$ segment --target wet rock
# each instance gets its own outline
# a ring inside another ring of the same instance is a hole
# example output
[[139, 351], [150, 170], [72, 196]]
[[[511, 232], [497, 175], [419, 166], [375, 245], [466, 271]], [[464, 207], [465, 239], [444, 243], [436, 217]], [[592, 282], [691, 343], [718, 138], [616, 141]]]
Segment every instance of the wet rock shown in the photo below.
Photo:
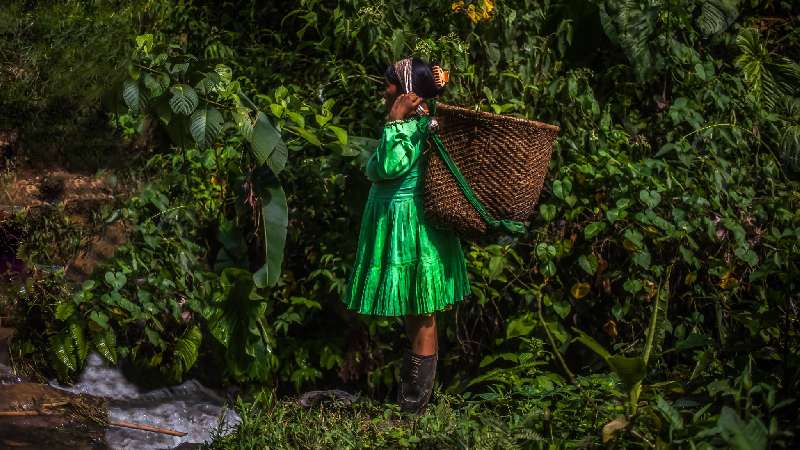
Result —
[[331, 390], [319, 390], [306, 392], [299, 398], [298, 402], [305, 407], [309, 407], [322, 401], [337, 401], [349, 405], [353, 403], [357, 398], [357, 396], [342, 390], [336, 389]]

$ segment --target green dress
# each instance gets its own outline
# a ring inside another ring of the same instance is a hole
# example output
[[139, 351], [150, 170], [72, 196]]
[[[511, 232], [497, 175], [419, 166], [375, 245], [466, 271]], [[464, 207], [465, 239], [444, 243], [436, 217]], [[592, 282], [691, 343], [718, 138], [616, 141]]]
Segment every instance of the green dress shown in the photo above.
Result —
[[470, 292], [465, 260], [459, 239], [455, 234], [426, 225], [423, 218], [423, 178], [424, 158], [422, 154], [428, 135], [429, 116], [421, 116], [388, 123], [384, 127], [381, 139], [376, 150], [369, 159], [366, 170], [367, 177], [373, 182], [362, 218], [355, 264], [346, 289], [344, 302], [348, 308], [362, 314], [384, 316], [419, 315], [447, 309], [453, 304], [464, 299]]

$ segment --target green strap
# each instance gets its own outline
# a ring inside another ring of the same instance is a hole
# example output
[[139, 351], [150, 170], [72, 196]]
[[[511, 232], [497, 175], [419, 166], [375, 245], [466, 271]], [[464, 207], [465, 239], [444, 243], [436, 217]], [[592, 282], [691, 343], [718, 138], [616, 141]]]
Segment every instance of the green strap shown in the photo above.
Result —
[[[525, 226], [522, 222], [504, 219], [505, 220], [498, 220], [492, 217], [483, 204], [477, 197], [467, 181], [447, 151], [437, 132], [431, 132], [431, 138], [437, 150], [439, 155], [445, 163], [451, 173], [468, 201], [492, 230], [504, 230], [510, 234], [521, 235], [525, 234], [526, 230]], [[429, 99], [429, 105], [432, 117], [436, 111], [435, 100]]]

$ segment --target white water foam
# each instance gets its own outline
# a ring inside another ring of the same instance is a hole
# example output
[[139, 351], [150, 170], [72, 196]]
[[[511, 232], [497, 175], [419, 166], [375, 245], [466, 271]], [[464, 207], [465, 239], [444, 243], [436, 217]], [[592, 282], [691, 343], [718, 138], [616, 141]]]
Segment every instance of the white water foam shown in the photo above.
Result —
[[235, 412], [225, 407], [225, 399], [195, 380], [189, 380], [177, 386], [146, 391], [141, 389], [126, 379], [118, 368], [108, 365], [99, 354], [93, 352], [87, 359], [86, 366], [78, 381], [69, 387], [53, 381], [49, 383], [54, 387], [71, 392], [103, 397], [108, 400], [109, 418], [113, 421], [123, 421], [186, 432], [186, 436], [178, 437], [151, 432], [109, 426], [105, 436], [107, 445], [113, 449], [149, 450], [154, 449], [171, 449], [183, 443], [201, 443], [209, 441], [211, 431], [219, 429], [223, 435], [229, 432], [242, 421]]

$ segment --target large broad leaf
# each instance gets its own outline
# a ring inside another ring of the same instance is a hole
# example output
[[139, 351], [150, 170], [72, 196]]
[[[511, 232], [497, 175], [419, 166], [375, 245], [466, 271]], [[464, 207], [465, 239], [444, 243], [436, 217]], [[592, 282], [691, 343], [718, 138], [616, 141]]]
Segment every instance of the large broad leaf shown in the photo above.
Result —
[[703, 35], [708, 36], [719, 33], [726, 30], [737, 18], [739, 14], [739, 0], [707, 0], [702, 3], [700, 15], [697, 18], [697, 24]]
[[166, 127], [167, 134], [175, 145], [181, 148], [188, 148], [193, 144], [194, 140], [189, 130], [190, 118], [181, 114], [174, 114], [170, 119], [170, 120]]
[[593, 338], [577, 328], [572, 329], [578, 334], [575, 339], [588, 347], [604, 359], [609, 366], [620, 378], [623, 383], [629, 388], [640, 382], [644, 377], [646, 373], [646, 366], [643, 357], [627, 357], [619, 355], [613, 355]]
[[181, 84], [174, 86], [170, 89], [172, 95], [169, 102], [172, 109], [176, 114], [190, 115], [198, 105], [199, 99], [194, 89], [190, 86]]
[[249, 267], [248, 246], [245, 240], [245, 236], [240, 228], [232, 221], [222, 220], [219, 225], [219, 230], [217, 238], [221, 245], [216, 257], [214, 265], [214, 270], [220, 272], [226, 268], [231, 267]]
[[161, 73], [155, 74], [145, 73], [142, 78], [145, 86], [149, 92], [149, 97], [159, 97], [164, 93], [169, 86], [170, 82], [170, 78], [167, 74]]
[[123, 99], [132, 113], [136, 114], [142, 111], [144, 107], [144, 100], [138, 81], [129, 79], [123, 82], [123, 89], [122, 93]]
[[280, 275], [288, 223], [288, 207], [285, 194], [280, 185], [275, 184], [266, 188], [262, 196], [262, 210], [265, 253], [265, 264], [253, 276], [254, 281], [258, 287], [274, 286]]
[[200, 148], [206, 148], [213, 144], [214, 141], [222, 129], [224, 121], [222, 114], [216, 109], [212, 107], [196, 109], [191, 116], [190, 125], [190, 131], [195, 141]]
[[202, 334], [198, 326], [194, 326], [183, 334], [178, 340], [175, 345], [175, 354], [176, 364], [180, 364], [180, 372], [184, 373], [190, 369], [193, 366], [197, 359], [202, 338]]
[[506, 331], [506, 338], [509, 339], [516, 337], [529, 335], [534, 328], [536, 328], [537, 322], [529, 312], [509, 322]]
[[231, 113], [237, 128], [244, 138], [249, 142], [251, 141], [254, 125], [254, 123], [250, 116], [252, 109], [242, 106], [237, 106]]
[[642, 2], [635, 0], [607, 0], [598, 4], [601, 25], [609, 39], [619, 46], [636, 70], [637, 75], [641, 79], [654, 68], [653, 61], [652, 42], [658, 20], [659, 8], [655, 5], [648, 2]]
[[253, 125], [253, 130], [249, 137], [253, 152], [259, 164], [267, 164], [276, 175], [281, 172], [285, 166], [288, 156], [288, 149], [282, 140], [279, 132], [269, 121], [266, 115], [259, 111]]
[[625, 386], [629, 389], [638, 383], [642, 381], [646, 373], [646, 366], [644, 360], [640, 357], [627, 357], [619, 355], [611, 355], [606, 361], [611, 369], [618, 375]]
[[224, 292], [215, 304], [213, 313], [209, 317], [208, 323], [211, 334], [227, 349], [225, 356], [228, 369], [236, 380], [266, 380], [276, 363], [270, 342], [270, 336], [262, 320], [266, 311], [266, 303], [255, 289], [252, 274], [248, 271], [237, 268], [228, 268], [222, 271], [220, 279]]
[[[242, 269], [231, 267], [223, 270], [220, 279], [224, 292], [219, 301], [219, 305], [208, 318], [209, 329], [211, 333], [221, 344], [227, 348], [231, 345], [236, 330], [240, 325], [240, 316], [249, 316], [250, 299], [253, 294], [254, 285], [251, 272]], [[248, 327], [248, 323], [241, 326]]]

